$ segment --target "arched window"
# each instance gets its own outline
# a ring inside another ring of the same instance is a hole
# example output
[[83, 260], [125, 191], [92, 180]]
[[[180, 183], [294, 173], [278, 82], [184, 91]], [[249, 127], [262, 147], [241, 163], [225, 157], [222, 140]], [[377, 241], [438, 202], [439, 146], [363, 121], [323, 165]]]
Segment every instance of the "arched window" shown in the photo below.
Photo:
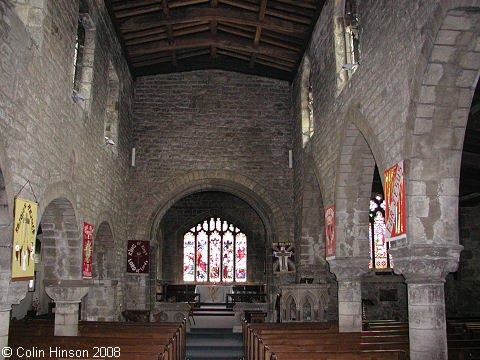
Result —
[[393, 267], [393, 263], [391, 257], [388, 253], [389, 244], [385, 241], [385, 211], [386, 203], [382, 195], [375, 195], [370, 201], [369, 230], [369, 256], [370, 254], [369, 268], [380, 269], [388, 269]]
[[345, 31], [346, 59], [345, 70], [351, 71], [352, 74], [355, 70], [359, 62], [360, 55], [359, 50], [359, 24], [357, 8], [356, 4], [356, 0], [346, 0], [345, 5], [345, 13], [344, 17], [345, 25]]
[[210, 218], [192, 228], [184, 235], [184, 244], [183, 279], [187, 282], [246, 282], [247, 266], [247, 237], [234, 225], [218, 218]]

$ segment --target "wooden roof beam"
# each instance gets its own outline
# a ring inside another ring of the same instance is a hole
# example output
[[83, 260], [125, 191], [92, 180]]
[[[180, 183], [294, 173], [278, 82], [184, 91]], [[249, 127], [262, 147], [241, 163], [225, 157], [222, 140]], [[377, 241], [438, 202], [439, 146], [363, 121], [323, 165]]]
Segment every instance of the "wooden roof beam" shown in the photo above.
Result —
[[[171, 61], [171, 57], [158, 57], [158, 58], [147, 60], [139, 61], [135, 63], [134, 62], [135, 67], [149, 66], [152, 65], [162, 63], [167, 63]], [[208, 55], [210, 52], [210, 50], [200, 50], [198, 51], [192, 52], [187, 54], [177, 55], [176, 57], [177, 61], [180, 60], [198, 56]], [[179, 64], [175, 65], [176, 66]]]
[[[296, 15], [291, 13], [283, 12], [277, 10], [271, 9], [266, 9], [266, 15], [287, 20], [298, 23], [309, 25], [311, 21], [310, 18], [305, 17]], [[259, 13], [259, 5], [251, 4], [237, 0], [217, 0], [222, 3], [233, 6], [254, 12]]]
[[270, 17], [259, 21], [257, 15], [248, 13], [237, 9], [215, 8], [188, 8], [184, 9], [170, 10], [168, 18], [158, 14], [143, 15], [126, 20], [119, 26], [123, 33], [148, 29], [169, 24], [175, 24], [202, 21], [224, 21], [252, 26], [261, 26], [262, 28], [299, 38], [303, 38], [308, 30], [306, 26], [283, 20]]
[[257, 48], [253, 47], [250, 41], [231, 36], [218, 34], [215, 36], [200, 34], [185, 38], [176, 39], [175, 44], [169, 44], [168, 41], [158, 41], [150, 44], [128, 47], [127, 50], [130, 56], [140, 56], [158, 52], [199, 47], [210, 47], [213, 45], [234, 51], [237, 50], [252, 53], [257, 53], [291, 60], [297, 58], [296, 52], [290, 50], [278, 48], [273, 46], [260, 44]]
[[[259, 9], [259, 13], [258, 18], [260, 22], [264, 19], [267, 4], [267, 0], [261, 0], [260, 6]], [[260, 40], [262, 30], [262, 26], [257, 26], [255, 35], [254, 40], [254, 48], [258, 47]], [[256, 54], [252, 54], [249, 65], [250, 69], [254, 67], [256, 58]]]
[[[124, 36], [123, 36], [125, 40], [130, 40], [138, 38], [140, 38], [152, 35], [156, 35], [167, 32], [165, 31], [167, 30], [163, 27], [156, 27], [158, 28], [154, 28], [147, 30], [143, 30], [138, 32], [125, 34]], [[208, 24], [208, 22], [193, 22], [195, 23], [183, 24], [173, 25], [172, 28], [174, 32], [184, 29], [193, 28], [197, 26]]]

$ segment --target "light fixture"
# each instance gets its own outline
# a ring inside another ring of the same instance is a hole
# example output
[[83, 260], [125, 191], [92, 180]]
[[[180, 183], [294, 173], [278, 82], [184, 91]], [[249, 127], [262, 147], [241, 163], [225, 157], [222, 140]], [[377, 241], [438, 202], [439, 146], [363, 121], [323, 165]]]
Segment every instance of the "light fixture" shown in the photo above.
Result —
[[107, 145], [115, 145], [115, 142], [110, 138], [106, 136], [104, 138], [106, 146]]
[[357, 66], [358, 67], [359, 64], [358, 63], [354, 63], [352, 64], [349, 63], [342, 65], [342, 69], [349, 71], [354, 70], [355, 70]]

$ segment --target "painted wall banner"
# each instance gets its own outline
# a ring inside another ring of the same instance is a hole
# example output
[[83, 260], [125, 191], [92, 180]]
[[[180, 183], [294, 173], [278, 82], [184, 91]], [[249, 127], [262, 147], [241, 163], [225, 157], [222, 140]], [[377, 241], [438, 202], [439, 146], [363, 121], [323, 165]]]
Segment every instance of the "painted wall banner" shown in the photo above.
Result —
[[274, 273], [288, 273], [296, 271], [295, 264], [295, 259], [294, 244], [291, 242], [272, 242], [273, 270]]
[[149, 271], [149, 255], [150, 250], [149, 241], [129, 240], [127, 250], [127, 273], [147, 274]]
[[37, 228], [36, 227], [38, 203], [19, 198], [15, 198], [14, 223], [12, 254], [12, 281], [21, 281], [32, 280], [34, 277], [34, 270], [35, 248]]
[[83, 245], [82, 278], [92, 278], [92, 266], [93, 244], [93, 225], [87, 224], [89, 223], [84, 222], [83, 235]]
[[326, 240], [325, 255], [327, 260], [334, 259], [335, 257], [335, 225], [334, 210], [334, 206], [325, 209], [325, 224]]
[[385, 237], [387, 241], [397, 240], [406, 237], [406, 221], [405, 198], [404, 171], [404, 162], [402, 161], [384, 172], [385, 180], [385, 193], [386, 207], [385, 211], [386, 217], [386, 226]]

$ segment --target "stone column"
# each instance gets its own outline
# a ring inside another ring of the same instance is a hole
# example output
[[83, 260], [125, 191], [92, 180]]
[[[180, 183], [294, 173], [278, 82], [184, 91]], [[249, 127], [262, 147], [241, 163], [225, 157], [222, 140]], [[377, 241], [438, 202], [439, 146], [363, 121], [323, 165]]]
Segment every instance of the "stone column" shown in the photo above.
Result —
[[394, 260], [394, 271], [398, 274], [403, 274], [406, 280], [408, 292], [408, 299], [410, 354], [410, 360], [448, 360], [446, 328], [444, 288], [445, 278], [448, 273], [457, 269], [460, 252], [463, 247], [459, 245], [413, 245], [395, 248], [394, 243], [390, 251]]
[[[9, 323], [11, 307], [4, 306], [0, 306], [0, 350], [7, 346], [8, 344]], [[0, 360], [2, 360], [6, 357], [0, 352]]]
[[82, 299], [88, 292], [89, 287], [75, 286], [63, 286], [59, 285], [57, 286], [48, 286], [45, 288], [47, 295], [55, 301], [55, 322], [54, 335], [59, 336], [78, 336], [78, 327], [79, 305]]
[[335, 274], [338, 284], [338, 300], [339, 322], [339, 332], [360, 332], [362, 329], [362, 309], [361, 286], [361, 276], [368, 271], [368, 259], [355, 257], [339, 258], [328, 261], [330, 265], [330, 271]]

